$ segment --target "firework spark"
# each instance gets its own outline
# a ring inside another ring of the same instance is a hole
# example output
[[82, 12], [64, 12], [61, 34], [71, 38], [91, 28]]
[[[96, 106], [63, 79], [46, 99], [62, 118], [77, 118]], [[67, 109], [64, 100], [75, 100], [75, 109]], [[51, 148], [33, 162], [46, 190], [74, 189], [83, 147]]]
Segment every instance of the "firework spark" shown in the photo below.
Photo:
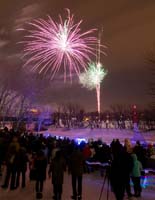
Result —
[[97, 109], [99, 114], [100, 112], [100, 85], [104, 78], [107, 74], [107, 72], [103, 67], [101, 63], [89, 63], [89, 65], [88, 69], [84, 72], [80, 74], [79, 79], [80, 83], [85, 87], [90, 90], [95, 89], [96, 89], [97, 101]]
[[97, 38], [91, 35], [97, 30], [95, 29], [91, 29], [85, 32], [81, 32], [81, 27], [82, 20], [74, 24], [74, 15], [70, 14], [70, 10], [67, 8], [67, 16], [65, 20], [59, 15], [59, 22], [55, 22], [49, 15], [47, 20], [41, 19], [37, 19], [27, 25], [31, 26], [26, 30], [24, 30], [28, 32], [26, 36], [25, 34], [24, 41], [20, 42], [23, 43], [24, 47], [23, 57], [27, 59], [24, 65], [25, 66], [29, 67], [31, 71], [35, 71], [39, 73], [50, 74], [51, 78], [52, 79], [62, 66], [64, 70], [64, 81], [68, 73], [72, 81], [72, 73], [75, 72], [79, 75], [81, 71], [81, 68], [86, 69], [86, 63], [90, 62], [90, 57], [95, 56], [94, 50], [97, 42]]
[[100, 84], [104, 78], [107, 73], [107, 72], [99, 62], [96, 66], [96, 63], [89, 63], [89, 65], [88, 69], [84, 72], [80, 74], [79, 79], [81, 84], [88, 89], [91, 90], [97, 87], [95, 86], [99, 84]]

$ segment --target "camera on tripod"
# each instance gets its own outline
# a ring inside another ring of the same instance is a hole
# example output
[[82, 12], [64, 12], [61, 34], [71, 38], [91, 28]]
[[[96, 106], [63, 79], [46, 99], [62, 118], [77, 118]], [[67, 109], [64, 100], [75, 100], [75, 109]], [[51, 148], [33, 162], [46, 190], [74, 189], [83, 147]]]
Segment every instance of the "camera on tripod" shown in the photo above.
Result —
[[99, 200], [101, 200], [102, 195], [104, 187], [105, 187], [106, 179], [107, 181], [107, 200], [109, 199], [110, 182], [110, 172], [112, 160], [108, 160], [108, 161], [103, 163], [99, 162], [94, 162], [86, 161], [86, 163], [88, 166], [100, 168], [101, 176], [104, 177], [102, 186], [99, 198]]

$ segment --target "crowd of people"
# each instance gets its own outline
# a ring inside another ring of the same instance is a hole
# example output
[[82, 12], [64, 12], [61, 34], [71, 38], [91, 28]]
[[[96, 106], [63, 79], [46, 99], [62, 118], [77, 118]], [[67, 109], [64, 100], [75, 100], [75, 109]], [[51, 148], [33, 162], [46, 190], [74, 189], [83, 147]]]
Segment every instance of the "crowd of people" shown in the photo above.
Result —
[[88, 143], [82, 142], [78, 146], [75, 141], [66, 138], [62, 139], [54, 137], [50, 137], [46, 138], [41, 135], [35, 135], [32, 133], [22, 133], [13, 131], [6, 128], [0, 132], [0, 171], [2, 176], [1, 166], [6, 165], [6, 172], [4, 182], [1, 187], [4, 189], [9, 187], [12, 191], [19, 187], [26, 188], [26, 173], [28, 170], [30, 180], [35, 181], [36, 198], [39, 199], [43, 198], [43, 193], [44, 183], [47, 173], [49, 177], [51, 177], [53, 188], [53, 199], [62, 200], [64, 175], [65, 171], [71, 174], [72, 190], [72, 194], [71, 198], [78, 200], [82, 199], [82, 187], [83, 173], [90, 173], [90, 169], [85, 161], [107, 163], [110, 168], [109, 176], [112, 188], [117, 200], [122, 200], [126, 191], [129, 198], [133, 195], [131, 192], [130, 180], [131, 178], [134, 186], [134, 196], [138, 197], [141, 196], [141, 191], [140, 180], [142, 168], [145, 168], [147, 163], [147, 159], [155, 154], [155, 149], [153, 145], [150, 145], [144, 148], [138, 140], [134, 147], [127, 138], [123, 144], [119, 143], [119, 139], [114, 139], [109, 146], [100, 140], [96, 141], [90, 140]]

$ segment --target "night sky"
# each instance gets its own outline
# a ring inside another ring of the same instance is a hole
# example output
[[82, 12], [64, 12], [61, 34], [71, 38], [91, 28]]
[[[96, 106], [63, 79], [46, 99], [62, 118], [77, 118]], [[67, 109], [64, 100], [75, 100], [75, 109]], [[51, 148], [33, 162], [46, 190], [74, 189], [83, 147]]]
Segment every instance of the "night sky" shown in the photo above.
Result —
[[[28, 73], [25, 73], [22, 67], [23, 63], [21, 58], [22, 52], [22, 48], [17, 43], [22, 40], [22, 36], [17, 30], [18, 28], [22, 28], [26, 22], [39, 17], [45, 18], [47, 14], [56, 20], [59, 13], [64, 14], [64, 8], [69, 8], [75, 15], [75, 20], [83, 19], [82, 29], [85, 30], [92, 28], [97, 28], [101, 30], [103, 26], [102, 42], [107, 46], [106, 52], [108, 56], [102, 56], [101, 60], [108, 72], [108, 73], [101, 86], [101, 100], [102, 110], [113, 104], [136, 104], [145, 108], [150, 101], [150, 97], [147, 95], [148, 91], [148, 82], [150, 78], [147, 61], [146, 60], [150, 52], [155, 49], [154, 47], [155, 41], [155, 0], [98, 0], [94, 1], [90, 0], [67, 0], [63, 1], [57, 0], [0, 0], [0, 73], [1, 79], [7, 77], [10, 87], [16, 90], [25, 91], [25, 79], [28, 80], [32, 75]], [[72, 102], [79, 104], [87, 110], [96, 110], [96, 103], [95, 90], [91, 91], [81, 87], [76, 77], [71, 85], [68, 80], [64, 85], [62, 73], [56, 75], [55, 79], [51, 81], [42, 76], [37, 77], [36, 81], [29, 81], [29, 85], [31, 83], [31, 90], [35, 88], [39, 91], [36, 98], [39, 103], [42, 103], [56, 105], [57, 103]]]

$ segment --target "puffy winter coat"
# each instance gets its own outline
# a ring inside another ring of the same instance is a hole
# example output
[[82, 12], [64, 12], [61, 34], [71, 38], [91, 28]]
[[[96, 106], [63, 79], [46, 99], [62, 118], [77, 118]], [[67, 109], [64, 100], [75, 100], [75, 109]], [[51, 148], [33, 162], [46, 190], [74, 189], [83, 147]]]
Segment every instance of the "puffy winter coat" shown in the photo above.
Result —
[[137, 160], [137, 155], [136, 154], [132, 154], [133, 164], [133, 166], [131, 174], [132, 177], [140, 177], [141, 176], [141, 172], [143, 168], [142, 169], [142, 165], [141, 162]]

